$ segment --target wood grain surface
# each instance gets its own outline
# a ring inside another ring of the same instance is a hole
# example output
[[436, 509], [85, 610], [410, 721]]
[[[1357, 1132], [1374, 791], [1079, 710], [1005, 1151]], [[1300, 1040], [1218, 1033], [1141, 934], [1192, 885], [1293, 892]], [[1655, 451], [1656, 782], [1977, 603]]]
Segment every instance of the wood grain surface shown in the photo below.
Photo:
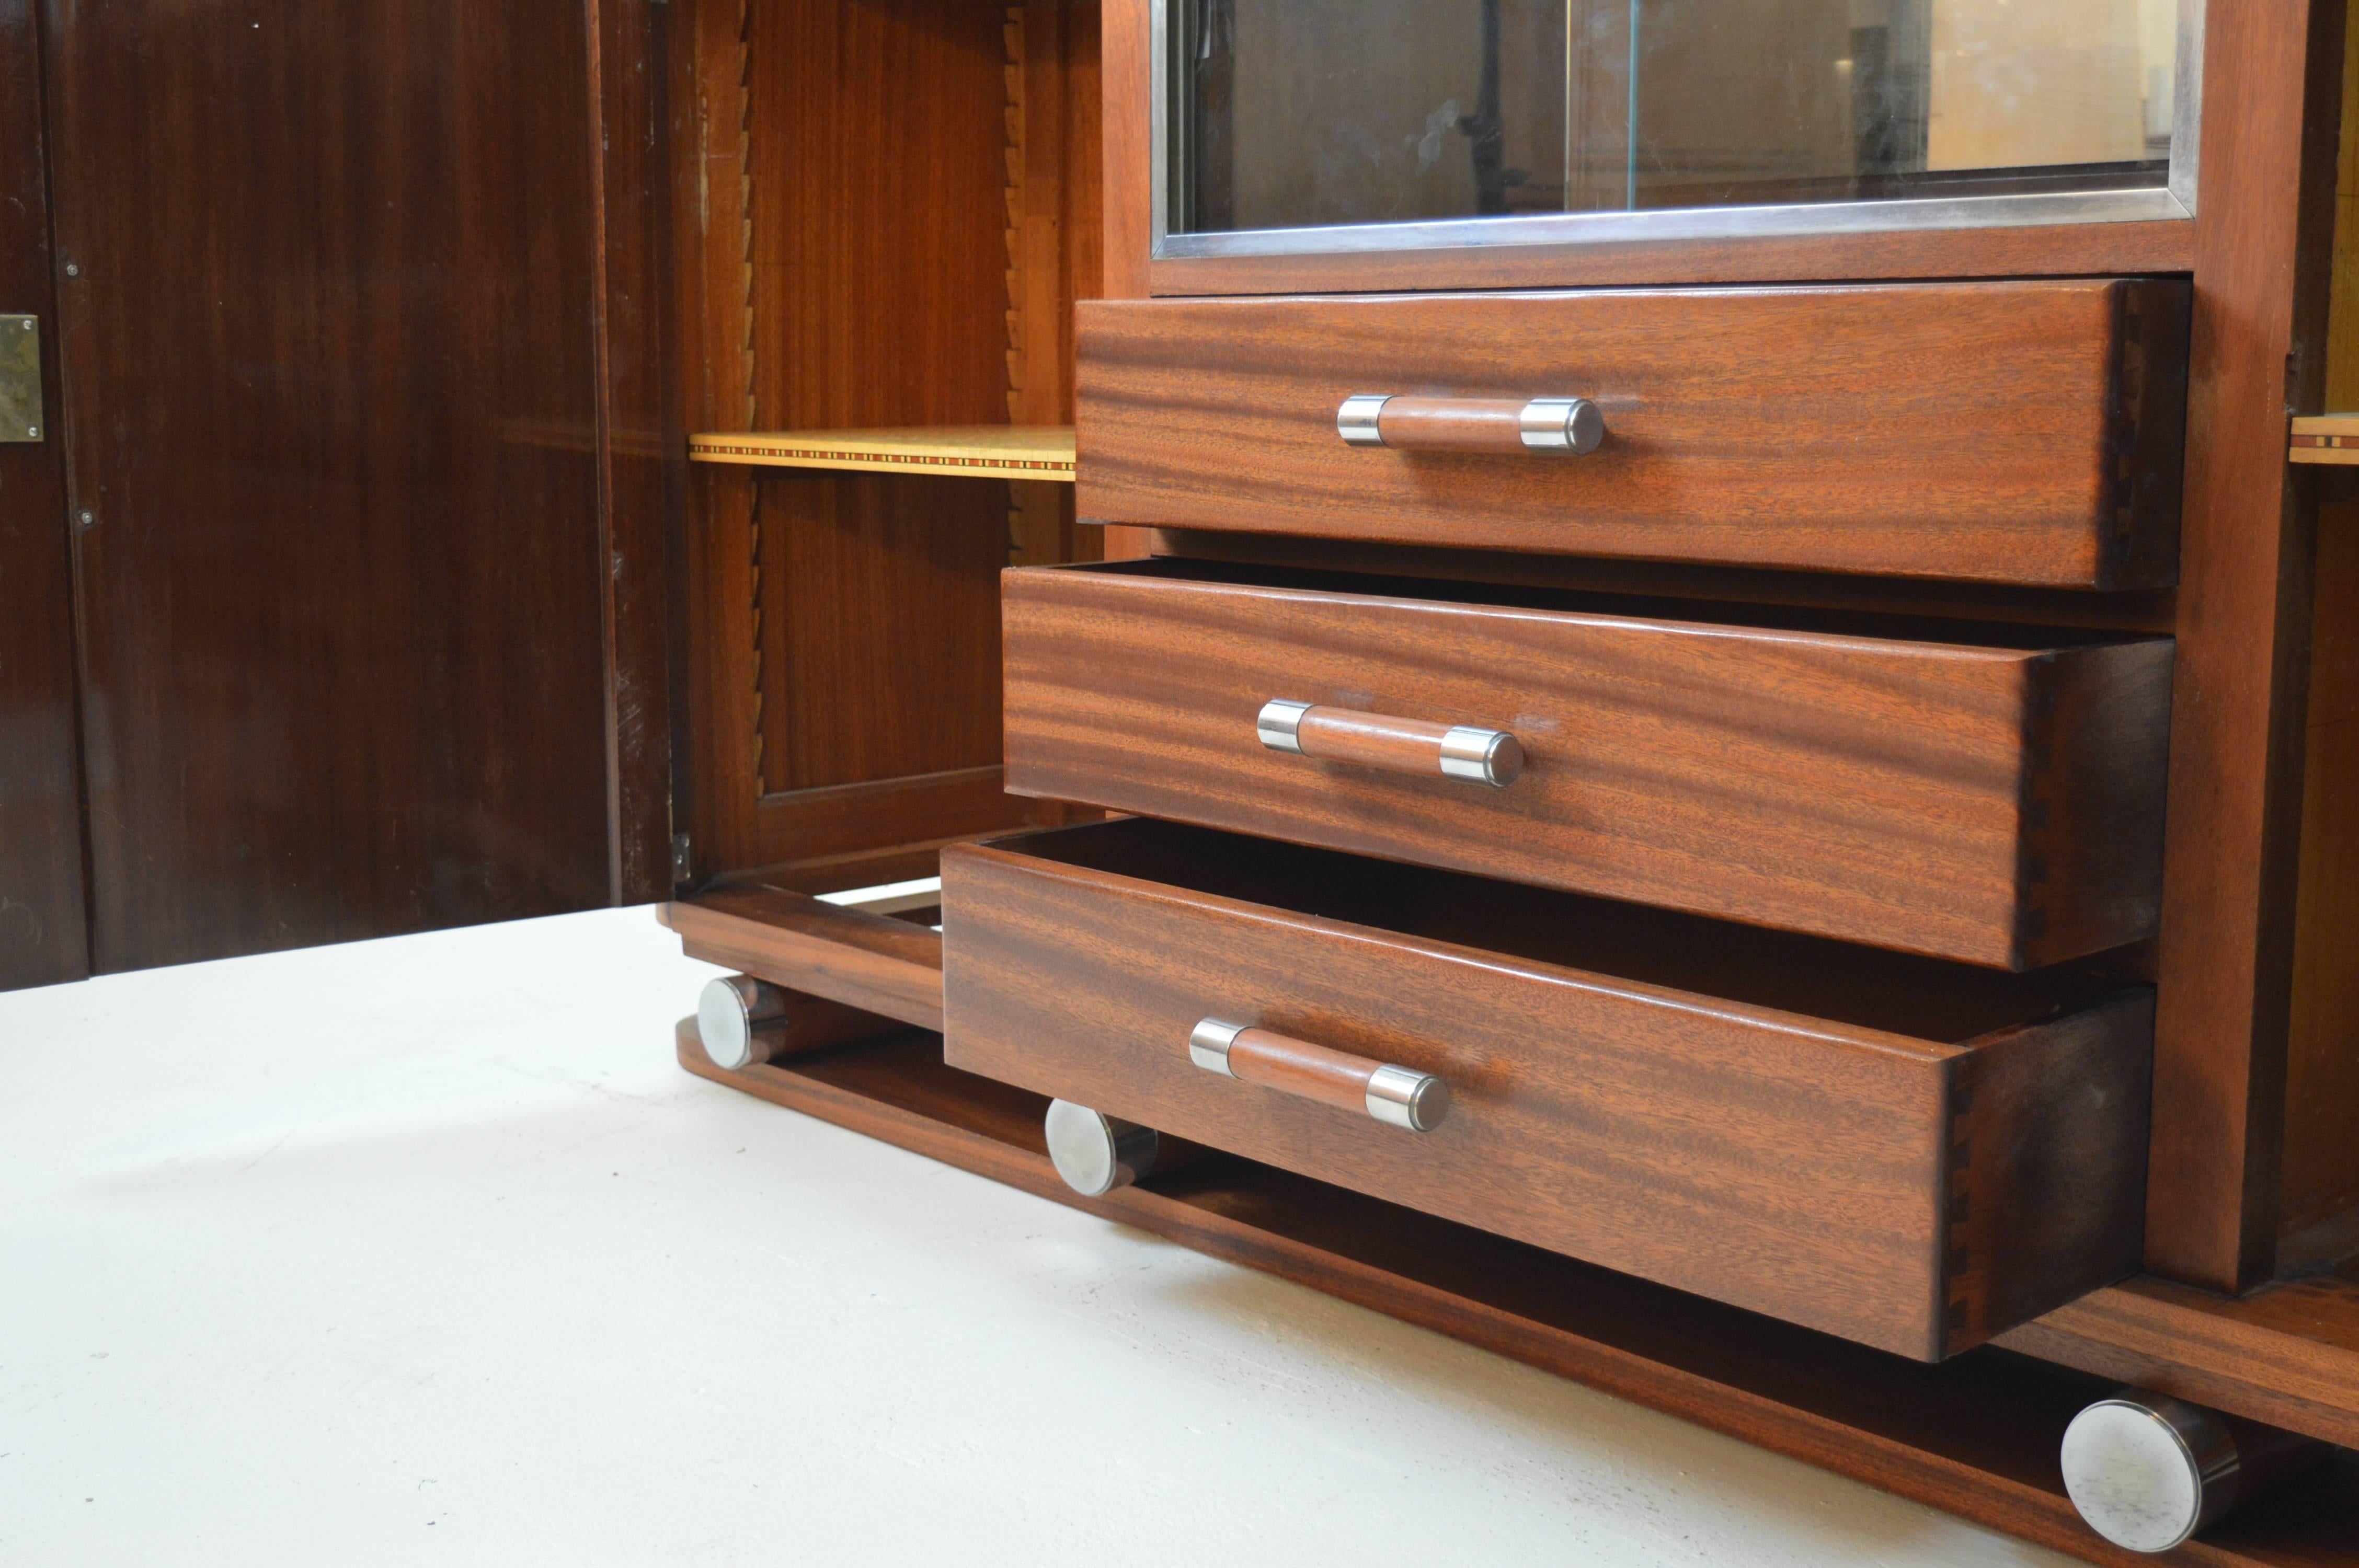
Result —
[[752, 1063], [773, 1063], [875, 1039], [909, 1028], [906, 1021], [872, 1012], [812, 994], [780, 987], [785, 991], [783, 1014], [755, 1025], [749, 1038], [749, 1053]]
[[[1120, 523], [2104, 589], [2167, 585], [2175, 574], [2188, 290], [2180, 282], [2117, 280], [1862, 287], [1084, 303], [1080, 308], [1079, 495], [1082, 514]], [[1585, 395], [1603, 412], [1607, 443], [1588, 459], [1401, 452], [1346, 447], [1333, 427], [1339, 403], [1360, 393], [1505, 398]]]
[[[1999, 966], [2025, 968], [2112, 947], [2151, 935], [2157, 904], [2170, 645], [2163, 640], [2091, 642], [2008, 632], [2014, 645], [1973, 645], [1973, 628], [1949, 624], [1941, 643], [1897, 640], [1899, 623], [1825, 616], [1753, 625], [1734, 607], [1615, 600], [1166, 562], [1008, 574], [1005, 583], [1007, 778], [1010, 789]], [[1527, 758], [1521, 778], [1499, 790], [1273, 752], [1258, 743], [1256, 715], [1272, 697], [1512, 731]]]
[[1230, 1075], [1235, 1078], [1362, 1116], [1365, 1115], [1368, 1081], [1383, 1062], [1260, 1028], [1246, 1028], [1237, 1034], [1227, 1054]]
[[[1460, 921], [1496, 886], [1438, 877], [1355, 900], [1352, 861], [1137, 819], [944, 852], [944, 1004], [948, 1063], [1280, 1166], [1907, 1356], [1935, 1360], [2132, 1271], [2142, 1184], [2149, 996], [2087, 980], [2076, 995], [2022, 982], [2023, 1017], [1962, 1038], [1910, 1036], [1581, 966], [1580, 931], [1614, 913], [1540, 894]], [[1335, 1108], [1202, 1072], [1188, 1059], [1189, 1032], [1208, 1014], [1444, 1078], [1454, 1108], [1436, 1130], [1417, 1138]], [[1499, 925], [1558, 933], [1562, 964], [1475, 946]], [[1226, 896], [1221, 867], [1288, 892], [1282, 905]], [[1173, 884], [1113, 869], [1134, 865], [1188, 877]], [[1702, 979], [1714, 964], [1657, 957]], [[1814, 982], [1834, 1007], [1856, 1007], [1833, 986]], [[1977, 999], [1986, 1018], [2006, 986]]]
[[[1073, 0], [1010, 7], [832, 4], [831, 0], [674, 0], [673, 186], [683, 194], [679, 266], [686, 427], [721, 438], [741, 432], [1065, 424], [1071, 418], [1067, 301], [1095, 276], [1095, 27]], [[1083, 552], [1061, 486], [933, 471], [827, 472], [697, 464], [688, 481], [681, 601], [692, 882], [750, 868], [851, 855], [1021, 824], [1042, 814], [999, 790], [996, 573], [1012, 558], [1057, 561]]]
[[2149, 1271], [2224, 1292], [2243, 1291], [2272, 1276], [2277, 1249], [2298, 889], [2309, 621], [2315, 530], [2314, 471], [2286, 463], [2287, 415], [2321, 412], [2343, 6], [2265, 5], [2217, 8], [2207, 17], [2202, 159], [2205, 169], [2273, 169], [2276, 178], [2207, 181], [2198, 218], [2179, 668], [2175, 687], [2157, 1038], [2155, 1130], [2147, 1230]]
[[266, 27], [219, 7], [129, 0], [50, 8], [45, 43], [67, 452], [78, 535], [95, 965], [113, 971], [606, 905], [614, 892], [610, 599], [598, 371], [593, 64], [582, 5], [561, 0], [501, 5], [384, 0], [279, 10]]
[[[914, 1031], [874, 1045], [729, 1074], [712, 1067], [687, 1019], [677, 1029], [678, 1058], [689, 1072], [1049, 1199], [1292, 1281], [2110, 1568], [2155, 1562], [2106, 1545], [2077, 1519], [2052, 1460], [2068, 1420], [2114, 1382], [1987, 1346], [1935, 1365], [1916, 1364], [1233, 1156], [1207, 1155], [1179, 1174], [1093, 1199], [1071, 1192], [1049, 1167], [1040, 1132], [1046, 1098], [944, 1066], [938, 1039]], [[2350, 1568], [2359, 1558], [2359, 1460], [2343, 1459], [2232, 1517], [2171, 1559], [2201, 1568]], [[2110, 1302], [2126, 1286], [2088, 1299]]]
[[2351, 1134], [2359, 1114], [2359, 961], [2354, 961], [2354, 931], [2359, 931], [2359, 506], [2339, 502], [2321, 506], [2311, 635], [2305, 773], [2282, 1162], [2280, 1234], [2359, 1212], [2359, 1139]]
[[2238, 1300], [2143, 1276], [2072, 1303], [2004, 1336], [2003, 1343], [2025, 1353], [2359, 1449], [2359, 1267], [2274, 1285]]
[[53, 280], [58, 259], [50, 245], [38, 32], [29, 0], [0, 2], [0, 311], [36, 316], [44, 346], [43, 404], [51, 412], [46, 441], [0, 444], [0, 576], [10, 609], [0, 620], [0, 712], [7, 715], [0, 754], [0, 989], [74, 981], [90, 974], [72, 573], [64, 441], [57, 422], [62, 401]]
[[676, 625], [674, 598], [679, 588], [679, 504], [684, 470], [678, 390], [680, 372], [674, 305], [674, 226], [680, 219], [668, 139], [667, 75], [660, 67], [670, 46], [671, 0], [600, 0], [584, 14], [593, 21], [592, 69], [598, 112], [582, 130], [591, 155], [599, 239], [594, 270], [601, 508], [600, 556], [608, 564], [605, 615], [610, 899], [621, 906], [668, 897], [674, 887]]
[[680, 935], [687, 955], [802, 992], [923, 1028], [940, 1029], [941, 1021], [941, 943], [938, 933], [923, 925], [842, 908], [787, 889], [747, 886], [714, 889], [660, 908], [661, 919]]
[[1099, 39], [1097, 0], [1027, 0], [1002, 10], [1007, 58], [1006, 115], [1008, 417], [1014, 425], [1062, 427], [1067, 467], [1052, 480], [1022, 480], [1010, 485], [1011, 565], [1098, 557], [1103, 543], [1097, 530], [1078, 530], [1071, 482], [1074, 343], [1072, 300], [1100, 293], [1102, 273]]
[[1377, 420], [1385, 449], [1400, 451], [1454, 451], [1519, 457], [1531, 457], [1523, 445], [1520, 416], [1528, 399], [1441, 398], [1396, 395], [1386, 401]]
[[1925, 617], [1927, 636], [1942, 622], [1959, 620], [2170, 634], [2176, 625], [2174, 589], [2097, 591], [1879, 578], [1583, 557], [1528, 555], [1474, 549], [1356, 544], [1234, 531], [1147, 529], [1156, 555], [1469, 583], [1493, 582], [1517, 586], [1766, 605], [1789, 605]]
[[[1455, 727], [1451, 725], [1363, 712], [1333, 707], [1314, 706], [1299, 715], [1294, 737], [1301, 756], [1422, 776], [1440, 774], [1443, 743]], [[1520, 752], [1513, 768], [1520, 770]]]

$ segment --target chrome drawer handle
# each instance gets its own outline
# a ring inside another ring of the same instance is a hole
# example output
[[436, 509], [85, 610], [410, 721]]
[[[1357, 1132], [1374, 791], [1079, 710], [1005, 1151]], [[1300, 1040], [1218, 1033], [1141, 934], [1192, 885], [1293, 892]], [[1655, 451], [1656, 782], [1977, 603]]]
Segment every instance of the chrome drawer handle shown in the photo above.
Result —
[[1531, 453], [1585, 456], [1597, 450], [1606, 434], [1603, 413], [1586, 397], [1549, 397], [1527, 400], [1429, 397], [1389, 395], [1356, 395], [1344, 399], [1337, 413], [1337, 432], [1348, 446], [1416, 451], [1450, 451], [1481, 453]]
[[1194, 1027], [1189, 1042], [1190, 1057], [1200, 1068], [1326, 1104], [1361, 1111], [1376, 1120], [1420, 1133], [1432, 1130], [1447, 1115], [1452, 1097], [1445, 1080], [1405, 1067], [1383, 1063], [1254, 1027], [1206, 1017]]
[[1275, 698], [1262, 707], [1257, 719], [1257, 736], [1266, 749], [1290, 754], [1352, 762], [1395, 772], [1441, 775], [1457, 781], [1504, 789], [1519, 776], [1526, 763], [1524, 750], [1513, 733], [1468, 725], [1451, 726]]

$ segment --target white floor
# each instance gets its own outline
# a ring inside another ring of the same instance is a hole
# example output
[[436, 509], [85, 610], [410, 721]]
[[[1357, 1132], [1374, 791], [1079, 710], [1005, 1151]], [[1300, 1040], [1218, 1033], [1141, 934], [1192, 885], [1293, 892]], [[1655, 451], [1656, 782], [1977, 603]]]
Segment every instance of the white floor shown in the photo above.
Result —
[[704, 977], [646, 911], [624, 911], [230, 962], [0, 997], [0, 1563], [10, 1564], [1504, 1564], [1988, 1565], [2065, 1560], [1296, 1287], [1223, 1264], [690, 1078], [672, 1063], [670, 1030]]

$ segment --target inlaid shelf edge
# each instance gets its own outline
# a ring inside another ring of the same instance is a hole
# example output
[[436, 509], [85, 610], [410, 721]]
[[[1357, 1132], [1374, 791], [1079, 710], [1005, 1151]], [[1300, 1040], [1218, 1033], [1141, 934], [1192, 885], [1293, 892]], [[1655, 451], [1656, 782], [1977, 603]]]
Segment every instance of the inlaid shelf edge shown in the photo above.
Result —
[[1075, 437], [1071, 426], [946, 426], [896, 428], [699, 433], [690, 436], [690, 460], [759, 466], [877, 472], [958, 474], [962, 476], [1073, 482], [1076, 464]]
[[2293, 417], [2291, 424], [2288, 460], [2297, 463], [2340, 465], [2359, 465], [2359, 412]]

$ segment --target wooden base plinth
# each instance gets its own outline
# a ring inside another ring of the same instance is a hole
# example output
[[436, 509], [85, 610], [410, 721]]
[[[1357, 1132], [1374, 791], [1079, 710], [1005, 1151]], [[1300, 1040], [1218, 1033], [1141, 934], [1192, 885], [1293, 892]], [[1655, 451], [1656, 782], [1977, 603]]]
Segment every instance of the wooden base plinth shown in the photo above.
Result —
[[773, 1102], [1247, 1267], [1265, 1271], [2038, 1543], [2114, 1568], [2159, 1561], [2234, 1568], [2353, 1568], [2359, 1563], [2359, 1454], [2343, 1453], [2160, 1560], [2115, 1550], [2085, 1529], [2063, 1492], [2054, 1456], [2071, 1416], [2113, 1387], [2111, 1380], [1993, 1346], [1929, 1367], [1734, 1309], [1234, 1157], [1210, 1154], [1171, 1175], [1095, 1200], [1076, 1195], [1053, 1174], [1042, 1141], [1044, 1098], [943, 1066], [939, 1036], [912, 1029], [876, 1042], [728, 1073], [711, 1064], [689, 1019], [678, 1026], [679, 1057], [687, 1070]]

